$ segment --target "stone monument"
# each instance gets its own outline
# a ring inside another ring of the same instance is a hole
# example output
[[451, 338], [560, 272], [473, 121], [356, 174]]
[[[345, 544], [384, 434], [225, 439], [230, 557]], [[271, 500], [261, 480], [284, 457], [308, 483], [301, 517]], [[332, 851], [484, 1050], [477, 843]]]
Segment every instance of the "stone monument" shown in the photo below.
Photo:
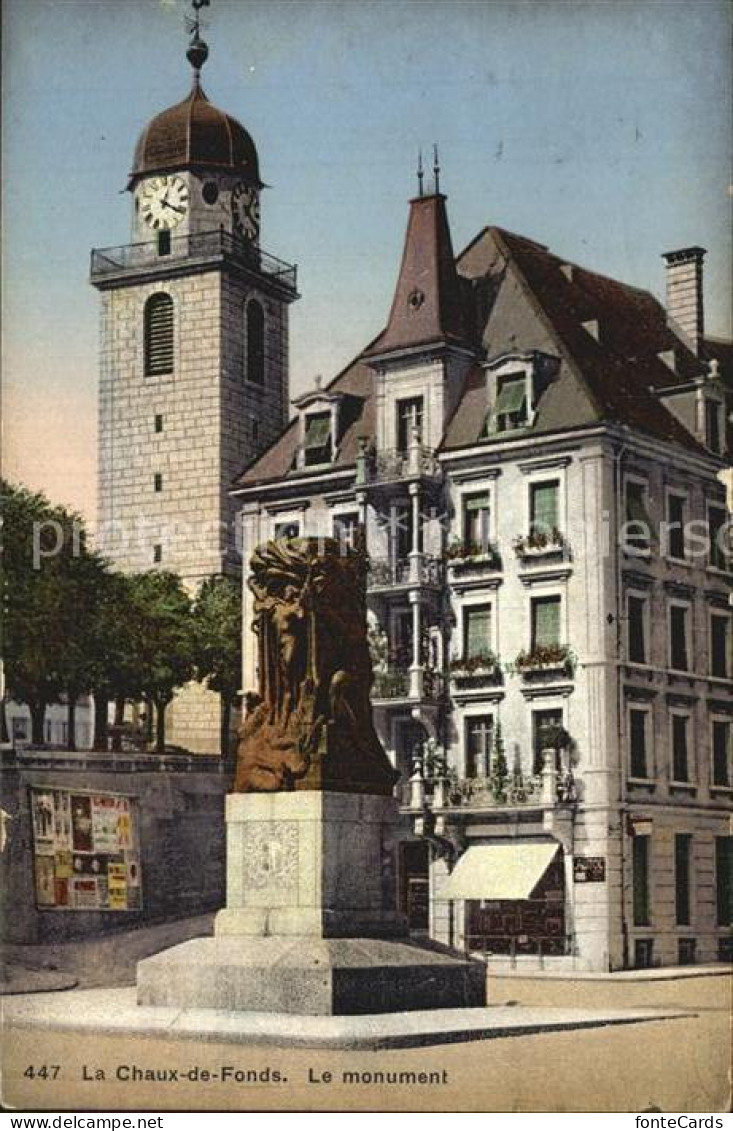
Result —
[[227, 797], [227, 904], [217, 915], [214, 938], [192, 940], [138, 964], [138, 1002], [149, 1005], [310, 1014], [357, 1014], [485, 1004], [485, 968], [439, 946], [420, 946], [406, 938], [406, 924], [396, 905], [398, 808], [392, 791], [397, 777], [374, 730], [369, 697], [373, 675], [366, 636], [365, 557], [329, 539], [291, 539], [267, 543], [253, 554], [249, 584], [253, 593], [258, 654], [258, 690], [246, 695], [247, 710], [240, 732], [234, 792]]

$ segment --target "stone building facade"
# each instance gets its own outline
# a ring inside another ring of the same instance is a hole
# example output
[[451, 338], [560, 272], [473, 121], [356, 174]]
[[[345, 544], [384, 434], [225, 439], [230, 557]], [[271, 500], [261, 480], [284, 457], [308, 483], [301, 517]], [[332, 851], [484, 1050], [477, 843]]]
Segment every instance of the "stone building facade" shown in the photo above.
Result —
[[[399, 771], [404, 830], [399, 893], [414, 930], [491, 955], [490, 962], [550, 963], [590, 970], [715, 961], [730, 954], [731, 846], [731, 689], [730, 560], [722, 534], [730, 520], [721, 477], [730, 463], [731, 351], [702, 332], [702, 249], [686, 249], [669, 256], [671, 312], [650, 295], [569, 263], [532, 240], [487, 227], [457, 257], [453, 254], [444, 195], [437, 191], [412, 200], [401, 267], [386, 328], [342, 374], [294, 401], [295, 418], [275, 443], [248, 467], [231, 492], [241, 510], [245, 555], [266, 538], [322, 535], [365, 549], [368, 556], [369, 629], [374, 663], [373, 709], [381, 740]], [[257, 685], [248, 591], [245, 586], [245, 689]]]

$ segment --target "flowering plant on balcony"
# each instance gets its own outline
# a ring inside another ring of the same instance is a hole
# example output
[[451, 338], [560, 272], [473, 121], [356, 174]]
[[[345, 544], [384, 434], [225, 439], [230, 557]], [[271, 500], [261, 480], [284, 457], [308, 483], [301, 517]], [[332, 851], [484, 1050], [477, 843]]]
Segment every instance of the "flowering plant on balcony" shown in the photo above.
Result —
[[556, 526], [549, 530], [543, 530], [536, 528], [530, 531], [529, 535], [518, 535], [513, 542], [513, 548], [517, 556], [522, 556], [528, 553], [539, 553], [546, 551], [563, 550], [566, 546], [565, 537]]
[[460, 562], [473, 559], [481, 559], [498, 560], [498, 553], [496, 548], [492, 543], [487, 541], [484, 543], [469, 539], [453, 537], [446, 549], [446, 556], [449, 562]]
[[515, 668], [521, 672], [560, 668], [570, 673], [573, 668], [573, 655], [570, 648], [566, 645], [554, 644], [552, 645], [540, 645], [528, 650], [522, 650], [515, 659]]
[[409, 688], [408, 672], [393, 668], [374, 672], [372, 691], [372, 697], [379, 699], [394, 698], [407, 695]]
[[449, 662], [449, 670], [454, 674], [477, 674], [483, 672], [495, 673], [498, 669], [500, 663], [498, 658], [491, 650], [486, 650], [463, 657], [452, 657]]

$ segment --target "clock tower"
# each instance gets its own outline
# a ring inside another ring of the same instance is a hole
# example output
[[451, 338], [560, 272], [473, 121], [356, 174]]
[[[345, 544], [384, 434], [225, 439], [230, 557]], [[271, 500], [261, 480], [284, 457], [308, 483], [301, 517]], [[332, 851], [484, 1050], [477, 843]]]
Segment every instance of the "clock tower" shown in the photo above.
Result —
[[[240, 572], [234, 511], [227, 491], [235, 476], [280, 434], [288, 419], [288, 305], [297, 297], [296, 268], [265, 252], [260, 243], [260, 194], [263, 187], [255, 143], [241, 124], [207, 100], [200, 74], [209, 52], [199, 33], [198, 6], [187, 55], [194, 74], [188, 97], [151, 119], [139, 137], [127, 186], [132, 200], [131, 243], [92, 251], [91, 280], [101, 296], [99, 431], [98, 537], [101, 551], [121, 570], [167, 569], [180, 574], [191, 593], [211, 574]], [[197, 687], [179, 696], [168, 714], [168, 740], [196, 751], [217, 751], [219, 722], [213, 696]]]

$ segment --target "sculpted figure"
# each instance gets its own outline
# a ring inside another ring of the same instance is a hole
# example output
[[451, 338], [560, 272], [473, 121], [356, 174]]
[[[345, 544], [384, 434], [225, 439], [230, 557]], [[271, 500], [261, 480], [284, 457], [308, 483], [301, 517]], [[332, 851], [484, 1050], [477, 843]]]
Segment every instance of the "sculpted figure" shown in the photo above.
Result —
[[346, 552], [337, 541], [320, 539], [289, 539], [270, 542], [259, 548], [252, 557], [249, 585], [254, 595], [255, 628], [258, 644], [258, 690], [246, 695], [247, 713], [240, 730], [235, 789], [240, 792], [315, 789], [390, 794], [397, 776], [381, 746], [373, 726], [369, 696], [372, 680], [372, 669], [366, 634], [365, 559], [359, 551]]

